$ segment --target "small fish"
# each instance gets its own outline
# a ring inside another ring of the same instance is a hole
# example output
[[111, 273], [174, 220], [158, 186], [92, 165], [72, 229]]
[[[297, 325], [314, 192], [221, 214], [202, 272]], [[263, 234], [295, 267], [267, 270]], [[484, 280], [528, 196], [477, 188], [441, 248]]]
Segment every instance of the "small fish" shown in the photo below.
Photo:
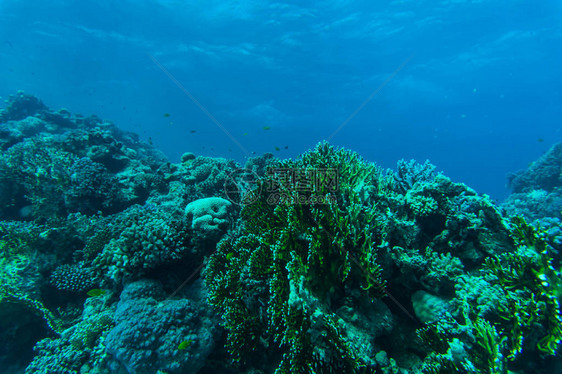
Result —
[[243, 136], [247, 136], [248, 134], [248, 132], [244, 132], [243, 135]]
[[193, 340], [191, 339], [183, 341], [178, 345], [178, 350], [184, 350], [190, 346], [192, 344]]
[[170, 113], [165, 113], [162, 115], [166, 118], [170, 117]]
[[263, 130], [270, 130], [271, 128], [272, 127], [265, 125], [267, 126], [263, 126]]
[[151, 137], [149, 137], [148, 140], [149, 144], [152, 145], [153, 145], [153, 142]]
[[229, 261], [233, 258], [234, 254], [233, 252], [229, 252], [226, 256], [226, 260]]
[[279, 147], [275, 147], [276, 152], [277, 151], [280, 151], [280, 148]]
[[93, 289], [87, 292], [88, 297], [89, 296], [92, 297], [96, 297], [104, 295], [106, 292], [106, 290], [100, 289]]
[[283, 149], [288, 150], [289, 147], [287, 145], [283, 147], [285, 148]]
[[196, 130], [190, 130], [190, 132], [191, 134], [196, 133]]
[[538, 142], [542, 143], [543, 141], [544, 143], [544, 139], [542, 138], [538, 138]]

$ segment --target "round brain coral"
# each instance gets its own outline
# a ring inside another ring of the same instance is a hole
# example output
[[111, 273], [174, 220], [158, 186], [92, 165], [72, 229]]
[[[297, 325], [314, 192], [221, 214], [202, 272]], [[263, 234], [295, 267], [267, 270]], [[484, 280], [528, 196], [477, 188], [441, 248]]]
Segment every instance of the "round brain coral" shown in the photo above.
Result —
[[231, 202], [225, 199], [217, 197], [210, 197], [196, 200], [188, 204], [185, 210], [186, 217], [190, 220], [192, 229], [198, 232], [207, 239], [216, 239], [226, 232], [229, 224], [229, 217], [232, 204]]

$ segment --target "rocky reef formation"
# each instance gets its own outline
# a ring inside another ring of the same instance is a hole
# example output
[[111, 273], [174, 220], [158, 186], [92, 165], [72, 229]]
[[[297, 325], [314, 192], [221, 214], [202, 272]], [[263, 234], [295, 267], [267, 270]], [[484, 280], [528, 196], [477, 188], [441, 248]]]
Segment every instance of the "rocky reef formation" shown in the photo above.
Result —
[[[562, 334], [560, 260], [559, 220], [553, 215], [543, 220], [541, 211], [532, 213], [509, 200], [501, 208], [484, 196], [438, 172], [430, 162], [400, 161], [395, 170], [384, 170], [353, 152], [321, 143], [295, 160], [278, 160], [269, 154], [249, 160], [244, 168], [233, 161], [185, 154], [180, 163], [169, 163], [160, 152], [105, 120], [51, 110], [36, 98], [19, 92], [0, 113], [0, 266], [0, 366], [3, 372], [50, 373], [503, 373], [559, 372]], [[555, 151], [530, 172], [519, 173], [511, 179], [516, 194], [557, 193], [561, 185], [536, 175], [552, 171], [559, 152]]]
[[504, 208], [511, 214], [522, 214], [527, 218], [532, 220], [547, 217], [562, 219], [562, 143], [557, 143], [550, 148], [546, 153], [537, 160], [533, 162], [525, 169], [509, 175], [509, 184], [512, 190], [512, 194], [506, 200], [503, 204]]
[[550, 242], [554, 244], [556, 251], [562, 251], [562, 143], [556, 143], [548, 151], [537, 160], [530, 163], [526, 169], [518, 171], [508, 176], [509, 182], [512, 192], [501, 205], [508, 215], [519, 215], [541, 227], [544, 234], [548, 236]]

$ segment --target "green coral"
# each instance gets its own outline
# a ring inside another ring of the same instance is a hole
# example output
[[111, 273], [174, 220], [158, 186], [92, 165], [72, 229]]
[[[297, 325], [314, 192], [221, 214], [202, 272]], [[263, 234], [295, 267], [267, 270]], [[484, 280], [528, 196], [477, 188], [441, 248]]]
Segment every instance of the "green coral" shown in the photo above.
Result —
[[279, 362], [276, 373], [295, 373], [336, 369], [340, 372], [353, 372], [362, 366], [356, 358], [354, 348], [335, 324], [328, 306], [345, 295], [345, 287], [363, 288], [365, 297], [377, 298], [384, 295], [384, 282], [377, 256], [381, 240], [375, 212], [374, 198], [379, 191], [384, 191], [389, 180], [379, 168], [362, 160], [353, 151], [337, 150], [323, 142], [296, 161], [282, 161], [261, 180], [262, 194], [257, 201], [244, 207], [241, 214], [245, 224], [237, 235], [223, 240], [210, 260], [205, 279], [210, 290], [210, 302], [223, 314], [223, 324], [227, 331], [227, 348], [236, 362], [244, 363], [260, 345], [275, 347]]
[[[522, 364], [518, 359], [522, 353], [527, 352], [544, 356], [555, 355], [562, 338], [562, 320], [559, 302], [560, 276], [553, 266], [549, 252], [550, 248], [544, 232], [528, 224], [520, 217], [513, 217], [510, 223], [511, 233], [515, 250], [488, 257], [480, 270], [480, 276], [467, 274], [457, 278], [455, 306], [459, 309], [456, 314], [461, 329], [444, 328], [443, 321], [427, 325], [418, 331], [419, 336], [428, 344], [432, 351], [425, 359], [421, 372], [430, 373], [448, 373], [452, 372], [481, 373], [506, 373], [510, 364], [518, 365]], [[453, 347], [457, 347], [457, 354], [452, 356]], [[466, 354], [458, 354], [464, 350]]]
[[[425, 359], [420, 369], [422, 373], [428, 374], [463, 373], [479, 373], [494, 374], [507, 373], [505, 354], [505, 337], [500, 335], [494, 326], [484, 319], [478, 319], [473, 323], [469, 320], [467, 326], [462, 326], [446, 319], [443, 321], [429, 323], [417, 331], [419, 337], [432, 351]], [[471, 337], [470, 342], [463, 341], [467, 334]]]
[[473, 326], [473, 333], [476, 343], [475, 347], [477, 364], [479, 367], [486, 368], [489, 374], [503, 373], [505, 372], [506, 362], [504, 354], [506, 337], [499, 334], [496, 328], [487, 321], [483, 319], [477, 319]]
[[[511, 222], [513, 238], [518, 247], [516, 252], [488, 258], [485, 263], [486, 271], [492, 276], [491, 281], [501, 287], [508, 302], [508, 307], [502, 310], [500, 315], [504, 329], [509, 332], [510, 340], [510, 358], [514, 359], [524, 350], [524, 341], [531, 336], [536, 342], [536, 348], [544, 355], [555, 355], [562, 339], [562, 315], [559, 301], [561, 285], [559, 273], [553, 266], [545, 233], [526, 223], [522, 217], [514, 217]], [[537, 332], [536, 325], [542, 326], [540, 336], [536, 337]]]

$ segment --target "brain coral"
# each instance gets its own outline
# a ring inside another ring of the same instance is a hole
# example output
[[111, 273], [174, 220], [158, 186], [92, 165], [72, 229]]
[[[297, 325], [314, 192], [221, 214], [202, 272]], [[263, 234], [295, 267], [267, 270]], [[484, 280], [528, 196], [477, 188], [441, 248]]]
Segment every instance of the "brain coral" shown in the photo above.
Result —
[[192, 229], [199, 233], [202, 236], [207, 239], [217, 239], [223, 234], [224, 234], [229, 224], [229, 214], [232, 206], [231, 202], [222, 198], [214, 197], [210, 197], [208, 198], [198, 199], [188, 204], [185, 210], [186, 217], [191, 221]]

